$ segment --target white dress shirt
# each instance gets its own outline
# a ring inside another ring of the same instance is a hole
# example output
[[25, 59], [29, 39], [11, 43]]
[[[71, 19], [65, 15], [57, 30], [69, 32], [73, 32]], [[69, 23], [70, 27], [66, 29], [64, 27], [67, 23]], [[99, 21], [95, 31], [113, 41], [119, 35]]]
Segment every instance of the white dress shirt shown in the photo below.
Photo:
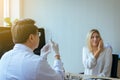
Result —
[[2, 57], [0, 61], [0, 80], [64, 80], [64, 74], [63, 65], [61, 61], [62, 60], [55, 60], [54, 63], [54, 68], [50, 68], [52, 67], [48, 64], [47, 59], [47, 55], [41, 54], [41, 56], [35, 55], [31, 49], [26, 46], [22, 44], [16, 44], [13, 49], [5, 53]]
[[101, 52], [97, 60], [93, 55], [88, 49], [89, 48], [85, 47], [83, 49], [83, 64], [85, 69], [84, 74], [87, 75], [103, 76], [109, 77], [111, 72], [112, 62], [112, 52], [110, 48], [105, 48], [103, 52]]

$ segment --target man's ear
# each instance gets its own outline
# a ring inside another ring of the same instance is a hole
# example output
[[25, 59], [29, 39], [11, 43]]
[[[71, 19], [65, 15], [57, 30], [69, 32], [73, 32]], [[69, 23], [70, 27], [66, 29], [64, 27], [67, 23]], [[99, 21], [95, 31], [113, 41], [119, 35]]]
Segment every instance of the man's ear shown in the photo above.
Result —
[[29, 41], [30, 41], [34, 40], [34, 36], [35, 35], [31, 34], [29, 36]]

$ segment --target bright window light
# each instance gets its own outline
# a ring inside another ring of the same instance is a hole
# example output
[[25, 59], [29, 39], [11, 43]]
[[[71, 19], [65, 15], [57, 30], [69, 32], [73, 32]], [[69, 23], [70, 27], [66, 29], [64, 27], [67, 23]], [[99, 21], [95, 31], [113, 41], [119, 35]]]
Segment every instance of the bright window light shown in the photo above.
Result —
[[4, 19], [6, 17], [10, 17], [10, 4], [9, 0], [4, 0]]

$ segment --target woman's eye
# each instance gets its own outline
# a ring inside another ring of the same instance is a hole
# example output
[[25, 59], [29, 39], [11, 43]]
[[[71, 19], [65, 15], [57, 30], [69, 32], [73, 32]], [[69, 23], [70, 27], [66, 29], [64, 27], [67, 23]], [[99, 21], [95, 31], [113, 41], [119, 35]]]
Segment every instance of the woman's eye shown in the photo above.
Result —
[[99, 36], [92, 36], [91, 39], [95, 38], [99, 38]]
[[96, 38], [99, 38], [99, 36], [96, 36]]
[[93, 39], [95, 37], [93, 36], [90, 38]]

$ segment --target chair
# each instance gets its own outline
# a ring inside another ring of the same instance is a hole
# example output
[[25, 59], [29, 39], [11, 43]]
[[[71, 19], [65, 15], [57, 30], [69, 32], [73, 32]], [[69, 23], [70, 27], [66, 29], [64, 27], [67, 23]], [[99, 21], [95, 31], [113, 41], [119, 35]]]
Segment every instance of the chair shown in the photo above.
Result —
[[112, 60], [113, 58], [112, 62], [111, 75], [111, 77], [116, 78], [117, 78], [117, 73], [118, 61], [118, 54], [112, 54]]

